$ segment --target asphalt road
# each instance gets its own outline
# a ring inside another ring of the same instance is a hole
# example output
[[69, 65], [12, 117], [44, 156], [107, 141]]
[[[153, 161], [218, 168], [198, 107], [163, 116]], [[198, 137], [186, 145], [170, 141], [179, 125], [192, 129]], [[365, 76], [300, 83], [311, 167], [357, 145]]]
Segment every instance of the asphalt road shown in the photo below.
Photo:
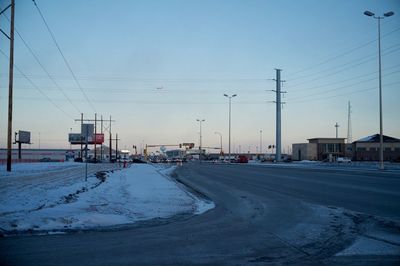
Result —
[[[274, 168], [252, 165], [217, 165], [205, 163], [201, 164], [187, 164], [178, 169], [174, 178], [190, 186], [195, 191], [205, 195], [214, 201], [216, 207], [202, 215], [183, 214], [167, 220], [153, 221], [138, 225], [109, 230], [74, 233], [65, 235], [23, 236], [0, 239], [0, 265], [108, 265], [211, 264], [262, 265], [266, 264], [357, 265], [398, 265], [400, 261], [400, 243], [396, 240], [400, 233], [398, 223], [400, 219], [400, 174], [395, 172], [362, 171], [283, 168]], [[360, 238], [378, 242], [382, 245], [371, 252], [341, 256], [335, 255], [357, 242]], [[378, 253], [391, 248], [395, 253]]]

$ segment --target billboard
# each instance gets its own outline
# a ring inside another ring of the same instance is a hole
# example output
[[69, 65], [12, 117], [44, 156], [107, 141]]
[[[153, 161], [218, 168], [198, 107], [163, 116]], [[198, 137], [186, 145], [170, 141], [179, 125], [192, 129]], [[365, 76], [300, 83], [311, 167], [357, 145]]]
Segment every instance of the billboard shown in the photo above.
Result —
[[18, 140], [17, 142], [21, 143], [25, 143], [30, 144], [30, 137], [31, 133], [29, 131], [25, 131], [19, 130], [18, 135]]
[[84, 142], [82, 137], [80, 133], [69, 133], [69, 142], [72, 144], [83, 144]]
[[[85, 141], [83, 136], [79, 133], [70, 133], [69, 136], [69, 140], [70, 144], [86, 144], [86, 141]], [[104, 134], [92, 134], [94, 135], [90, 138], [87, 139], [89, 139], [88, 144], [100, 144], [104, 143]]]
[[[94, 141], [94, 124], [82, 124], [81, 129], [81, 136], [82, 136], [84, 141], [90, 142]], [[87, 136], [87, 141], [86, 139]]]

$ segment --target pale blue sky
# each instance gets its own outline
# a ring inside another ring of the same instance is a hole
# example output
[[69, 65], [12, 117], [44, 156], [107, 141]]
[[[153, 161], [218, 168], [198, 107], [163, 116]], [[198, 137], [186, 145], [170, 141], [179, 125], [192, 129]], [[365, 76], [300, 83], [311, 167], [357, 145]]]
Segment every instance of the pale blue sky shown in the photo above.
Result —
[[[290, 143], [303, 142], [312, 137], [333, 137], [335, 133], [334, 123], [339, 122], [339, 137], [347, 137], [347, 101], [351, 101], [353, 109], [352, 118], [353, 140], [379, 132], [377, 62], [377, 21], [362, 14], [366, 9], [379, 14], [394, 10], [395, 15], [382, 21], [382, 31], [384, 110], [384, 134], [400, 138], [399, 106], [400, 92], [400, 1], [319, 1], [161, 1], [93, 1], [36, 0], [79, 81], [99, 115], [117, 120], [113, 127], [122, 140], [121, 148], [144, 144], [172, 144], [184, 142], [198, 142], [199, 125], [196, 118], [206, 119], [203, 125], [203, 146], [219, 146], [219, 138], [214, 132], [222, 132], [226, 148], [228, 132], [228, 102], [223, 93], [238, 93], [232, 102], [232, 135], [236, 149], [240, 144], [244, 152], [250, 147], [253, 153], [259, 145], [259, 130], [263, 130], [263, 146], [275, 143], [275, 106], [272, 102], [276, 96], [268, 90], [274, 89], [275, 68], [282, 68], [286, 103], [282, 113], [282, 139], [285, 150]], [[67, 138], [68, 131], [79, 132], [79, 124], [71, 119], [80, 117], [79, 111], [92, 118], [95, 112], [85, 99], [65, 65], [31, 0], [16, 0], [16, 28], [63, 91], [72, 100], [73, 106], [49, 79], [17, 36], [15, 46], [15, 63], [63, 112], [57, 108], [15, 70], [14, 130], [32, 130], [33, 147], [37, 147], [39, 131], [41, 138], [41, 147], [68, 147]], [[5, 147], [8, 63], [5, 57], [0, 53], [0, 147]], [[0, 49], [8, 54], [8, 40], [0, 36]], [[0, 25], [3, 30], [8, 31], [7, 19], [1, 15]], [[8, 0], [0, 1], [0, 8], [7, 6]]]

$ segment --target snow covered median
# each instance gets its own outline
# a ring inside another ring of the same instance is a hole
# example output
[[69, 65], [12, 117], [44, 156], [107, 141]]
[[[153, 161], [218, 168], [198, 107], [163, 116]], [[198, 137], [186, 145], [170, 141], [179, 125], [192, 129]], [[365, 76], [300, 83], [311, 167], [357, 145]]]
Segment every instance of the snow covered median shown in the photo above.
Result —
[[[145, 164], [135, 164], [130, 167], [119, 170], [113, 170], [90, 176], [86, 182], [81, 178], [75, 178], [73, 182], [66, 182], [69, 170], [60, 178], [46, 179], [45, 183], [37, 183], [33, 186], [31, 181], [36, 180], [34, 176], [24, 182], [18, 182], [18, 175], [14, 175], [4, 178], [0, 178], [0, 230], [6, 235], [22, 232], [61, 232], [70, 230], [93, 229], [99, 227], [129, 224], [139, 221], [156, 218], [167, 218], [177, 214], [190, 213], [198, 214], [214, 207], [213, 203], [202, 200], [187, 191], [179, 184], [175, 182], [167, 175], [174, 168], [156, 167]], [[7, 186], [1, 185], [7, 180]], [[16, 182], [13, 187], [13, 178]], [[0, 171], [1, 176], [5, 172]], [[68, 164], [64, 166], [71, 168]], [[50, 174], [46, 171], [42, 173]]]

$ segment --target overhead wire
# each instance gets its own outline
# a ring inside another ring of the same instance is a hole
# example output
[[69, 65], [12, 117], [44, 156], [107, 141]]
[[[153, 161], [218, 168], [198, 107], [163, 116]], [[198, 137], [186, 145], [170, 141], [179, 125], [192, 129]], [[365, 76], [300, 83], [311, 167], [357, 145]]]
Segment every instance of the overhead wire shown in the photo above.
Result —
[[35, 0], [32, 0], [36, 8], [50, 35], [62, 58], [69, 71], [78, 87], [93, 110], [96, 111], [95, 107], [94, 106], [84, 91], [73, 70], [72, 69], [60, 47], [56, 39], [47, 22], [43, 14], [37, 4]]
[[[45, 93], [28, 77], [26, 76], [25, 75], [19, 67], [14, 63], [14, 68], [23, 76], [24, 76], [27, 81], [37, 90], [50, 102], [59, 110], [68, 117], [72, 119], [74, 119], [70, 114], [65, 111], [59, 106]], [[0, 53], [8, 59], [10, 59], [9, 58], [4, 51], [0, 49]]]
[[[295, 97], [294, 100], [311, 97], [317, 95], [319, 95], [328, 93], [344, 89], [356, 86], [357, 85], [369, 82], [370, 81], [378, 79], [378, 77], [374, 77], [369, 79], [368, 79], [357, 82], [352, 84], [339, 87], [333, 89], [327, 90], [317, 93]], [[395, 74], [400, 73], [400, 70], [396, 71], [394, 71], [386, 74], [382, 77], [386, 77]]]
[[[337, 95], [327, 96], [329, 97], [323, 97], [311, 99], [296, 101], [291, 101], [288, 103], [304, 103], [321, 100], [329, 99], [334, 98], [351, 95], [354, 94], [363, 92], [368, 91], [376, 90], [377, 89], [376, 85], [375, 87], [371, 87], [367, 89], [363, 89], [345, 93]], [[400, 81], [396, 81], [398, 82], [387, 83], [389, 84], [384, 84], [385, 87], [389, 87], [395, 85], [400, 84]]]
[[[341, 83], [357, 79], [363, 77], [372, 75], [378, 73], [378, 71], [375, 71], [356, 76], [354, 76], [350, 78], [342, 80], [332, 82], [323, 84], [324, 85], [318, 85], [310, 87], [302, 88], [301, 90], [303, 93], [303, 91], [319, 89], [323, 87], [326, 87], [340, 83]], [[400, 64], [397, 65], [389, 67], [387, 67], [383, 70], [387, 70], [400, 67]], [[295, 92], [299, 91], [297, 90], [293, 91]], [[292, 90], [291, 92], [293, 92]]]
[[[15, 26], [14, 30], [22, 41], [24, 45], [28, 50], [34, 58], [35, 60], [41, 68], [46, 74], [48, 78], [52, 81], [55, 86], [63, 95], [68, 101], [76, 110], [79, 113], [81, 113], [80, 109], [76, 106], [64, 91], [50, 74], [41, 62], [36, 54], [33, 50], [28, 44], [19, 32]], [[3, 15], [7, 18], [5, 19], [9, 20], [9, 19], [4, 13]]]
[[[306, 67], [295, 72], [289, 73], [288, 72], [288, 76], [294, 76], [298, 74], [299, 73], [305, 72], [312, 69], [330, 62], [336, 59], [352, 53], [365, 47], [377, 41], [379, 39], [375, 39], [367, 42], [357, 46], [337, 55], [328, 58], [319, 63]], [[381, 39], [385, 38], [390, 35], [400, 30], [400, 27], [399, 27], [381, 36]]]
[[[336, 69], [340, 69], [335, 71], [334, 71], [319, 77], [318, 77], [298, 83], [295, 84], [288, 87], [290, 88], [316, 81], [327, 77], [332, 76], [352, 68], [369, 62], [374, 60], [377, 56], [376, 54], [372, 55], [371, 53], [371, 55], [353, 60], [341, 65], [341, 67], [340, 68], [336, 67]], [[394, 53], [398, 51], [400, 51], [400, 48], [397, 48], [390, 51], [386, 51], [386, 53], [382, 53], [382, 57]], [[396, 46], [400, 46], [400, 44], [397, 44], [392, 47], [389, 48], [392, 48]], [[326, 70], [318, 72], [320, 73], [327, 72], [325, 71]]]

